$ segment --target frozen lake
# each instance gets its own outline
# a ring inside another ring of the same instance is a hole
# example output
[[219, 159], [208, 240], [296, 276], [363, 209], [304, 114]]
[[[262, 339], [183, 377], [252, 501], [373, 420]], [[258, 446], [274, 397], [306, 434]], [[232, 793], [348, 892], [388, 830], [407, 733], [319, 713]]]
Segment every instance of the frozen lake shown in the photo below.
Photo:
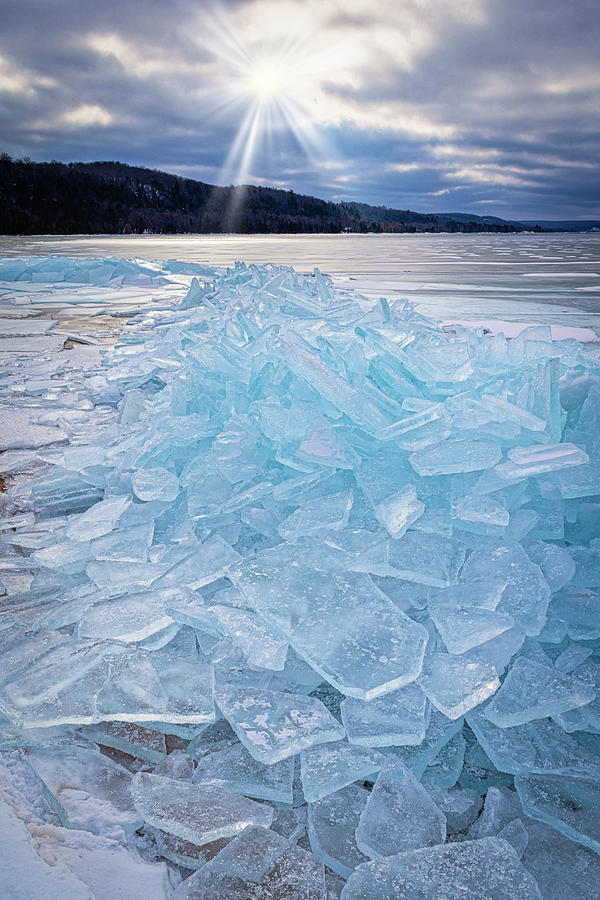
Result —
[[316, 266], [333, 276], [337, 283], [350, 286], [370, 297], [406, 298], [418, 304], [424, 314], [447, 321], [484, 321], [492, 319], [591, 328], [600, 334], [600, 234], [432, 235], [226, 235], [17, 237], [0, 237], [0, 256], [50, 254], [91, 257], [106, 256], [190, 260], [225, 267], [240, 259], [250, 264], [272, 262], [292, 265], [300, 271], [309, 271]]

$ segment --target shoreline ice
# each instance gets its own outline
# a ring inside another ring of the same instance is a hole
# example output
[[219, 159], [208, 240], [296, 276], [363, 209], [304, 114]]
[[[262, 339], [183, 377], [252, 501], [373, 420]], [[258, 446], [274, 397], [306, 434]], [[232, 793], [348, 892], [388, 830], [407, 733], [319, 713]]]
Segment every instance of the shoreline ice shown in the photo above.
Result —
[[[498, 898], [568, 896], [571, 885], [592, 898], [600, 873], [596, 795], [600, 773], [597, 590], [600, 585], [600, 355], [542, 325], [509, 336], [455, 322], [450, 329], [419, 314], [411, 303], [367, 300], [324, 277], [274, 265], [214, 269], [196, 263], [35, 258], [0, 260], [0, 283], [13, 285], [0, 362], [4, 453], [0, 453], [0, 791], [8, 806], [15, 896], [28, 896], [28, 878], [57, 883], [66, 897], [111, 897], [118, 878], [128, 885], [128, 897], [295, 897], [316, 900], [444, 894], [476, 898], [486, 877]], [[106, 312], [108, 292], [126, 323], [103, 334], [51, 322], [29, 311]]]

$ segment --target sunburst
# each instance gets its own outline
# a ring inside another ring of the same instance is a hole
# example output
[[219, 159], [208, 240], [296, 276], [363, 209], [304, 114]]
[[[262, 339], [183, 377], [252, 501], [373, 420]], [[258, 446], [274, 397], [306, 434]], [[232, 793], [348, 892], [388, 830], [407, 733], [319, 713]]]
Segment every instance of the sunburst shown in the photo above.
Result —
[[314, 109], [322, 92], [322, 83], [336, 63], [334, 49], [329, 54], [315, 53], [311, 46], [313, 35], [308, 23], [303, 31], [281, 39], [276, 35], [265, 34], [258, 40], [246, 41], [242, 32], [236, 29], [233, 20], [222, 12], [213, 11], [209, 32], [203, 44], [219, 59], [221, 74], [215, 106], [219, 116], [236, 117], [239, 124], [223, 164], [219, 180], [221, 184], [242, 184], [249, 180], [262, 181], [266, 172], [253, 170], [260, 150], [267, 161], [284, 148], [290, 137], [301, 147], [309, 163], [331, 160], [336, 153], [315, 123]]

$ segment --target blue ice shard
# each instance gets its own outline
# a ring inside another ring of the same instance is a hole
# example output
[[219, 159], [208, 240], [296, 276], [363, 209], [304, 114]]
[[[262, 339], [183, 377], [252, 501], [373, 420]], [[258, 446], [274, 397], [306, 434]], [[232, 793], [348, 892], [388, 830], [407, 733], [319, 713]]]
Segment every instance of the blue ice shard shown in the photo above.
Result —
[[225, 897], [231, 900], [266, 900], [277, 897], [293, 897], [301, 900], [326, 900], [325, 881], [323, 864], [310, 853], [289, 843], [278, 835], [263, 828], [246, 828], [242, 833], [179, 885], [174, 894], [175, 900], [220, 900]]
[[409, 531], [398, 540], [389, 542], [388, 563], [378, 574], [393, 576], [404, 580], [439, 588], [444, 588], [456, 583], [458, 575], [466, 555], [466, 547], [457, 541], [437, 534], [414, 531]]
[[497, 442], [475, 438], [454, 438], [412, 453], [409, 459], [411, 464], [417, 473], [422, 476], [431, 476], [473, 472], [488, 469], [496, 465], [500, 459], [502, 454], [500, 446]]
[[174, 620], [220, 638], [229, 639], [242, 650], [249, 665], [280, 671], [284, 668], [288, 649], [288, 641], [254, 613], [237, 605], [243, 600], [239, 596], [230, 604], [231, 592], [224, 590], [216, 593], [209, 602], [203, 601], [197, 594], [184, 596], [180, 593], [168, 599], [166, 607]]
[[540, 775], [520, 775], [515, 778], [515, 786], [527, 815], [551, 826], [572, 840], [600, 853], [600, 791], [597, 781], [581, 778]]
[[551, 720], [540, 719], [509, 728], [500, 728], [492, 723], [478, 711], [472, 711], [466, 718], [485, 752], [499, 771], [515, 774], [527, 774], [531, 773], [566, 776], [571, 775], [582, 778], [600, 778], [600, 760], [598, 756], [582, 747]]
[[330, 530], [338, 531], [343, 529], [347, 523], [353, 500], [352, 492], [344, 491], [335, 494], [320, 496], [309, 501], [304, 505], [298, 508], [279, 525], [279, 533], [286, 540], [293, 541], [303, 536], [313, 535]]
[[268, 828], [273, 818], [273, 808], [217, 787], [192, 784], [156, 775], [140, 772], [134, 778], [132, 789], [136, 809], [145, 822], [193, 843], [202, 845], [221, 838], [234, 836], [250, 825], [261, 825]]
[[419, 679], [419, 684], [430, 701], [441, 713], [451, 719], [457, 719], [493, 695], [501, 685], [494, 666], [488, 662], [471, 660], [467, 657], [435, 651], [426, 660], [423, 672]]
[[545, 665], [521, 655], [514, 662], [501, 687], [491, 701], [485, 706], [483, 713], [491, 722], [503, 728], [524, 724], [535, 719], [558, 715], [574, 708], [584, 706], [594, 700], [596, 695], [593, 687], [573, 676], [564, 674], [551, 665]]
[[173, 501], [179, 493], [179, 483], [176, 475], [163, 467], [158, 466], [138, 469], [132, 477], [132, 485], [135, 496], [142, 501], [152, 501], [156, 500], [167, 501]]
[[135, 593], [108, 600], [100, 600], [84, 612], [79, 619], [77, 626], [77, 634], [83, 638], [118, 640], [127, 643], [140, 641], [172, 624], [173, 620], [166, 610], [167, 597], [164, 592], [147, 591], [142, 593]]
[[368, 791], [358, 783], [352, 784], [317, 801], [308, 805], [308, 834], [312, 851], [318, 857], [323, 860], [326, 865], [343, 878], [348, 878], [357, 865], [369, 859], [357, 847], [355, 833], [369, 796]]
[[426, 730], [424, 739], [418, 743], [411, 745], [402, 745], [393, 748], [393, 754], [405, 764], [413, 773], [417, 779], [421, 779], [426, 769], [436, 758], [444, 747], [463, 729], [463, 718], [452, 720], [428, 704], [426, 723]]
[[458, 832], [465, 832], [470, 825], [475, 821], [481, 809], [481, 797], [476, 791], [459, 787], [448, 789], [436, 786], [429, 782], [427, 789], [433, 800], [446, 817], [448, 834], [452, 835]]
[[241, 744], [237, 743], [231, 746], [205, 756], [198, 763], [193, 775], [194, 783], [219, 786], [227, 790], [253, 798], [274, 802], [291, 804], [293, 800], [294, 758], [290, 757], [269, 765], [258, 762]]
[[600, 856], [579, 843], [574, 843], [554, 828], [529, 818], [527, 825], [528, 843], [522, 859], [523, 863], [536, 880], [544, 897], [567, 897], [571, 891], [574, 879], [578, 885], [577, 889], [580, 900], [595, 900], [600, 874]]
[[508, 453], [509, 460], [498, 465], [495, 470], [500, 477], [506, 481], [516, 481], [522, 479], [582, 465], [590, 460], [587, 453], [571, 443], [547, 444], [511, 448]]
[[428, 766], [422, 776], [422, 782], [428, 786], [433, 785], [443, 788], [450, 788], [455, 786], [461, 774], [464, 762], [466, 743], [460, 730], [441, 749]]
[[505, 579], [506, 583], [497, 610], [511, 616], [519, 627], [525, 634], [533, 636], [539, 634], [544, 624], [550, 599], [550, 590], [540, 568], [530, 560], [519, 543], [497, 545], [490, 549], [483, 548], [474, 550], [467, 560], [461, 572], [461, 580], [466, 582], [492, 578]]
[[106, 828], [121, 828], [130, 833], [139, 828], [143, 820], [135, 809], [132, 791], [133, 785], [131, 773], [98, 751], [93, 745], [85, 746], [72, 745], [51, 749], [29, 749], [26, 754], [27, 761], [43, 783], [46, 797], [64, 825], [71, 828], [81, 828], [97, 833], [106, 833]]
[[426, 790], [403, 764], [399, 763], [381, 772], [369, 797], [356, 830], [357, 845], [362, 852], [372, 858], [391, 855], [403, 851], [443, 843], [446, 839], [446, 818]]
[[[116, 642], [95, 642], [72, 639], [63, 646], [59, 645], [43, 656], [25, 672], [20, 673], [4, 685], [0, 697], [0, 706], [10, 717], [28, 727], [46, 727], [59, 724], [91, 724], [104, 721], [155, 722], [191, 723], [199, 725], [214, 721], [213, 670], [211, 666], [157, 652], [147, 653]], [[186, 692], [181, 691], [182, 678], [186, 684]]]
[[308, 803], [312, 803], [356, 781], [363, 780], [390, 764], [389, 758], [376, 750], [354, 746], [346, 742], [331, 742], [316, 746], [304, 751], [300, 755], [302, 786], [304, 797]]
[[438, 604], [432, 609], [431, 616], [448, 651], [453, 654], [461, 654], [488, 641], [511, 628], [514, 624], [512, 617], [496, 610], [483, 609], [475, 607], [463, 608]]
[[242, 686], [234, 682], [216, 689], [216, 700], [223, 714], [250, 754], [259, 762], [269, 765], [285, 759], [316, 744], [339, 740], [345, 736], [343, 728], [320, 701], [311, 697]]
[[263, 552], [231, 571], [231, 575], [250, 605], [267, 620], [274, 623], [287, 638], [296, 652], [327, 680], [346, 695], [369, 699], [388, 692], [415, 680], [421, 670], [427, 634], [424, 628], [407, 617], [373, 583], [367, 575], [342, 571], [337, 557], [320, 543], [305, 539], [290, 547], [285, 544]]
[[91, 740], [102, 746], [117, 749], [128, 755], [156, 764], [163, 762], [166, 758], [166, 748], [165, 737], [163, 733], [138, 724], [126, 722], [107, 722], [96, 725], [88, 726], [81, 730]]
[[342, 720], [350, 743], [370, 747], [383, 747], [395, 745], [420, 745], [424, 738], [427, 725], [427, 703], [425, 695], [419, 685], [413, 683], [383, 696], [370, 701], [364, 701], [351, 697], [346, 698], [341, 705]]
[[377, 519], [387, 530], [391, 536], [396, 539], [402, 537], [410, 526], [423, 514], [426, 505], [417, 498], [416, 489], [412, 484], [405, 488], [390, 495], [378, 503], [374, 508], [374, 514]]
[[514, 850], [507, 842], [492, 837], [476, 841], [468, 841], [406, 852], [360, 865], [351, 877], [342, 893], [342, 900], [363, 900], [367, 897], [373, 900], [412, 900], [438, 897], [459, 898], [466, 900], [480, 900], [483, 885], [488, 896], [504, 900], [509, 900], [517, 896], [523, 900], [541, 900], [542, 896], [534, 879], [520, 861]]
[[[585, 705], [554, 716], [555, 721], [567, 732], [585, 731], [600, 735], [600, 664], [591, 660], [587, 660], [580, 665], [576, 667], [573, 674], [580, 682], [584, 682], [588, 687], [596, 693], [596, 699]], [[559, 658], [556, 662], [558, 668]], [[584, 650], [588, 648], [580, 648]]]
[[126, 496], [107, 499], [93, 505], [85, 512], [75, 517], [66, 528], [66, 537], [79, 541], [88, 541], [111, 532], [131, 502], [131, 498]]

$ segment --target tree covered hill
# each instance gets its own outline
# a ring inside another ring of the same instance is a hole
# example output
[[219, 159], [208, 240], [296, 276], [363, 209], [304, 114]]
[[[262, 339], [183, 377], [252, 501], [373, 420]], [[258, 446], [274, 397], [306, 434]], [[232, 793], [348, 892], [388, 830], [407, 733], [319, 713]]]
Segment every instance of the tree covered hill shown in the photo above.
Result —
[[244, 233], [437, 232], [511, 232], [524, 230], [521, 225], [503, 220], [458, 214], [454, 216], [427, 214], [357, 203], [334, 203], [288, 191], [256, 186], [220, 187], [162, 172], [115, 162], [71, 163], [35, 163], [28, 159], [15, 160], [3, 153], [0, 157], [0, 234], [162, 233]]

